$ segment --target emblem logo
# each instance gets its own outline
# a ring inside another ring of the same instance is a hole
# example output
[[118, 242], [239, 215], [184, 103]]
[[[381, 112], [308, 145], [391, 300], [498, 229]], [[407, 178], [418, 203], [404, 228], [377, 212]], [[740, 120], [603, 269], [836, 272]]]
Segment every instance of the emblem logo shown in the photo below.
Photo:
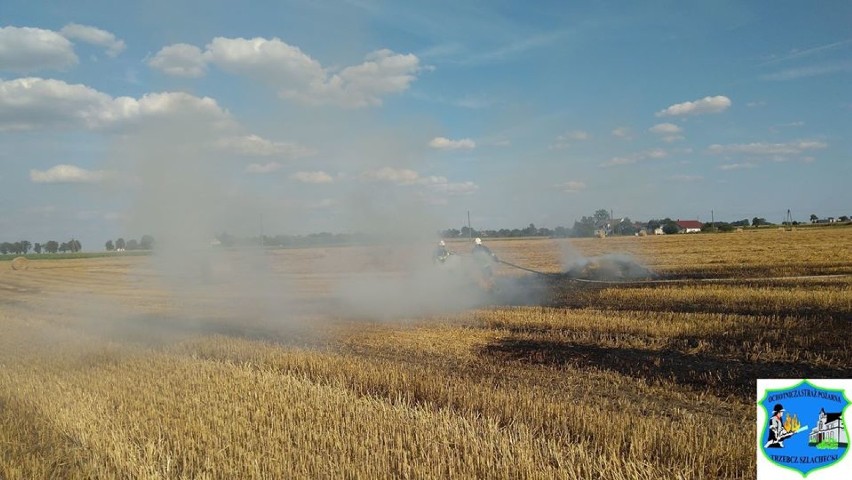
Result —
[[822, 388], [807, 380], [787, 388], [775, 389], [767, 389], [763, 398], [758, 403], [766, 412], [766, 421], [760, 432], [760, 448], [768, 460], [777, 465], [797, 471], [805, 477], [813, 471], [831, 466], [840, 461], [848, 452], [849, 434], [842, 414], [850, 402], [846, 397], [843, 389]]

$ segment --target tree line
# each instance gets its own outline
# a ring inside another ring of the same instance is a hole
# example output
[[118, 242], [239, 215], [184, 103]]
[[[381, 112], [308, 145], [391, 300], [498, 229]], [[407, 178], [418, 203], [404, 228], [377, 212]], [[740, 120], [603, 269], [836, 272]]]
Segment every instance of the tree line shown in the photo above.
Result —
[[67, 242], [58, 242], [53, 240], [43, 243], [32, 243], [26, 240], [15, 242], [4, 242], [0, 243], [0, 254], [4, 255], [8, 254], [25, 255], [29, 253], [31, 249], [36, 254], [48, 253], [52, 254], [69, 252], [74, 253], [81, 251], [82, 247], [80, 242], [76, 239], [72, 239]]
[[135, 239], [125, 240], [124, 237], [116, 239], [114, 243], [113, 240], [108, 240], [105, 244], [106, 251], [117, 251], [150, 250], [154, 249], [155, 241], [151, 235], [143, 235], [138, 241]]

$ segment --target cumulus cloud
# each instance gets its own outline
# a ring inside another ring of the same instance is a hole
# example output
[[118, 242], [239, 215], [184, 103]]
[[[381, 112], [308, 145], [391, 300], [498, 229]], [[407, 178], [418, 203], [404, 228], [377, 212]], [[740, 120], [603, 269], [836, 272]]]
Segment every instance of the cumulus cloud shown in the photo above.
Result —
[[62, 28], [60, 32], [66, 39], [77, 40], [94, 45], [104, 47], [108, 56], [115, 57], [124, 50], [126, 46], [123, 40], [119, 39], [113, 34], [109, 32], [95, 27], [71, 23]]
[[732, 103], [728, 97], [719, 95], [721, 96], [705, 97], [698, 100], [674, 104], [656, 113], [657, 117], [666, 116], [678, 116], [697, 115], [713, 113], [721, 113], [730, 107]]
[[682, 128], [677, 125], [670, 123], [661, 123], [655, 125], [648, 130], [651, 132], [657, 134], [663, 134], [667, 135], [674, 134], [682, 132]]
[[97, 183], [103, 181], [106, 177], [106, 172], [102, 171], [89, 171], [73, 165], [60, 164], [43, 171], [37, 170], [30, 170], [30, 180], [35, 183]]
[[432, 192], [450, 195], [466, 195], [471, 194], [477, 191], [479, 187], [475, 183], [470, 181], [460, 182], [450, 182], [446, 177], [440, 176], [421, 176], [418, 172], [408, 169], [398, 169], [390, 167], [383, 167], [378, 169], [369, 171], [362, 173], [361, 178], [367, 181], [389, 183], [402, 186], [408, 186], [415, 185], [424, 187]]
[[383, 167], [381, 168], [365, 172], [362, 174], [362, 178], [369, 181], [384, 182], [400, 185], [407, 185], [414, 184], [420, 177], [419, 173], [413, 170], [407, 169], [398, 169], [390, 167]]
[[230, 122], [230, 115], [220, 107], [214, 99], [207, 97], [197, 97], [183, 92], [168, 92], [147, 94], [138, 99], [127, 97], [113, 97], [81, 84], [71, 84], [58, 80], [30, 77], [0, 82], [0, 130], [28, 130], [42, 128], [75, 128], [96, 129], [112, 127], [147, 118], [159, 118], [171, 116], [202, 117], [219, 124]]
[[585, 183], [580, 181], [575, 181], [571, 180], [556, 186], [563, 191], [569, 193], [577, 193], [583, 190], [587, 187]]
[[313, 149], [293, 143], [271, 141], [253, 134], [251, 135], [229, 137], [221, 139], [216, 143], [217, 147], [225, 151], [239, 155], [250, 156], [284, 156], [294, 158], [304, 157], [313, 155], [317, 152]]
[[303, 183], [320, 184], [332, 183], [334, 180], [332, 176], [323, 171], [307, 171], [303, 172], [297, 172], [290, 175], [290, 178]]
[[554, 143], [550, 145], [549, 149], [563, 149], [569, 147], [574, 142], [584, 141], [590, 138], [588, 132], [577, 130], [573, 131], [567, 132], [556, 137], [556, 139]]
[[275, 161], [262, 164], [255, 163], [249, 164], [246, 168], [246, 173], [264, 174], [273, 172], [282, 169], [283, 165]]
[[387, 49], [378, 50], [368, 54], [362, 63], [340, 69], [323, 67], [320, 62], [305, 53], [299, 48], [276, 38], [268, 39], [259, 37], [251, 39], [216, 37], [206, 47], [204, 52], [190, 45], [178, 44], [164, 47], [148, 64], [170, 75], [199, 76], [203, 74], [205, 65], [212, 64], [229, 73], [250, 77], [272, 84], [278, 91], [280, 97], [294, 100], [310, 105], [329, 105], [352, 108], [382, 105], [384, 96], [407, 90], [421, 68], [418, 57], [412, 54], [399, 54]]
[[475, 183], [470, 181], [460, 182], [449, 182], [446, 177], [429, 177], [418, 183], [424, 184], [430, 191], [451, 196], [464, 195], [474, 194], [479, 188]]
[[649, 131], [658, 135], [660, 135], [662, 140], [667, 143], [672, 143], [676, 141], [682, 140], [686, 137], [678, 134], [683, 131], [680, 126], [670, 123], [660, 123], [650, 128]]
[[828, 144], [824, 142], [815, 140], [799, 140], [797, 141], [782, 143], [766, 143], [760, 142], [745, 144], [730, 144], [726, 145], [714, 144], [708, 147], [708, 152], [712, 154], [741, 154], [759, 156], [794, 155], [801, 154], [806, 151], [823, 149], [827, 148]]
[[196, 46], [182, 43], [163, 47], [155, 56], [148, 60], [147, 64], [151, 67], [156, 69], [168, 75], [184, 77], [200, 77], [206, 74], [207, 64], [201, 49]]
[[628, 127], [618, 127], [611, 131], [612, 135], [618, 138], [628, 140], [632, 138], [632, 130]]
[[44, 69], [62, 70], [77, 64], [79, 59], [74, 52], [72, 43], [57, 32], [37, 28], [8, 26], [0, 28], [0, 70], [16, 72], [31, 72]]
[[471, 139], [465, 138], [457, 140], [453, 140], [443, 137], [435, 137], [429, 142], [429, 146], [434, 149], [447, 150], [468, 149], [472, 149], [476, 147], [476, 143]]
[[635, 164], [641, 161], [652, 159], [661, 159], [668, 156], [669, 152], [665, 150], [657, 148], [631, 154], [624, 156], [619, 156], [613, 157], [609, 160], [600, 164], [601, 167], [614, 167]]

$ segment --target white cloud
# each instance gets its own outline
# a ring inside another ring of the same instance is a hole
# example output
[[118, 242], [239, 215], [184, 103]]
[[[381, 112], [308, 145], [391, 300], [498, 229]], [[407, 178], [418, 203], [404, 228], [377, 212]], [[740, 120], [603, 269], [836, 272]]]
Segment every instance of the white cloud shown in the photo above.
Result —
[[67, 165], [61, 164], [44, 171], [36, 170], [30, 170], [30, 180], [35, 183], [97, 183], [103, 181], [106, 177], [106, 172], [102, 171], [89, 171], [73, 165]]
[[193, 45], [179, 43], [162, 48], [156, 55], [146, 63], [151, 67], [157, 69], [168, 75], [184, 77], [201, 77], [206, 73], [207, 65], [206, 61], [202, 52], [199, 48]]
[[66, 39], [77, 40], [106, 48], [106, 54], [111, 57], [115, 57], [124, 50], [126, 46], [123, 40], [116, 38], [115, 35], [109, 32], [95, 27], [71, 23], [62, 28], [60, 32]]
[[306, 172], [297, 172], [291, 175], [290, 178], [304, 183], [319, 184], [331, 183], [335, 180], [330, 175], [323, 171], [310, 171]]
[[476, 147], [476, 143], [471, 139], [465, 138], [457, 140], [453, 140], [443, 137], [434, 137], [429, 143], [430, 148], [445, 150], [468, 149], [472, 149]]
[[721, 113], [730, 107], [732, 103], [728, 97], [724, 96], [710, 96], [690, 102], [685, 102], [672, 105], [656, 113], [656, 116], [673, 116], [696, 115], [714, 113]]
[[362, 173], [362, 178], [372, 181], [392, 183], [400, 185], [408, 185], [416, 183], [420, 176], [416, 171], [408, 169], [398, 169], [390, 167], [383, 167], [378, 169]]
[[61, 70], [78, 64], [78, 58], [74, 52], [72, 43], [56, 32], [37, 28], [8, 26], [0, 28], [0, 70], [19, 72], [30, 72], [45, 69]]
[[648, 130], [651, 132], [657, 134], [664, 134], [669, 135], [678, 133], [682, 132], [682, 128], [677, 125], [670, 123], [661, 123], [655, 125]]
[[657, 148], [641, 152], [635, 153], [625, 156], [621, 156], [613, 157], [609, 160], [600, 164], [601, 167], [611, 167], [627, 165], [638, 163], [638, 162], [650, 159], [661, 159], [666, 157], [669, 155], [669, 151]]
[[216, 142], [217, 147], [221, 149], [235, 154], [249, 156], [285, 156], [294, 158], [310, 156], [316, 154], [315, 150], [294, 143], [280, 142], [274, 142], [252, 134], [253, 135], [249, 135], [223, 138]]
[[712, 154], [741, 154], [761, 156], [792, 155], [800, 154], [806, 151], [824, 149], [828, 146], [825, 142], [813, 140], [800, 140], [796, 141], [783, 143], [765, 143], [759, 142], [747, 144], [730, 144], [726, 145], [714, 144], [708, 147], [708, 152]]
[[249, 164], [246, 168], [246, 173], [264, 174], [273, 172], [282, 169], [283, 165], [275, 161], [262, 164], [255, 163]]
[[69, 84], [59, 80], [30, 77], [0, 82], [0, 130], [26, 130], [42, 128], [76, 128], [95, 129], [111, 127], [146, 118], [161, 118], [175, 116], [205, 118], [217, 124], [223, 124], [230, 121], [230, 115], [219, 107], [214, 99], [207, 97], [197, 97], [180, 92], [149, 93], [137, 100], [130, 97], [113, 97], [81, 84]]
[[697, 175], [676, 174], [669, 177], [668, 178], [673, 181], [680, 182], [686, 182], [686, 183], [699, 181], [703, 179], [703, 176]]
[[617, 127], [611, 131], [611, 134], [616, 137], [624, 139], [628, 139], [632, 138], [632, 130], [628, 127]]
[[457, 195], [466, 195], [471, 194], [477, 191], [479, 187], [475, 183], [470, 181], [453, 183], [448, 181], [447, 177], [439, 176], [420, 177], [415, 183], [423, 185], [433, 192], [452, 196]]
[[662, 140], [667, 143], [671, 143], [685, 139], [685, 137], [679, 134], [683, 129], [679, 126], [671, 123], [662, 123], [655, 125], [648, 130], [651, 132], [660, 135]]
[[572, 180], [556, 186], [568, 193], [577, 193], [587, 188], [585, 182], [575, 181]]
[[722, 164], [719, 168], [722, 170], [731, 170], [748, 169], [755, 168], [756, 164], [748, 162], [743, 163]]
[[390, 183], [402, 186], [408, 186], [415, 185], [424, 187], [434, 193], [450, 195], [466, 195], [471, 194], [478, 190], [478, 185], [471, 181], [459, 182], [450, 182], [446, 177], [440, 176], [421, 176], [418, 172], [408, 169], [398, 169], [390, 167], [384, 167], [372, 171], [364, 172], [361, 176], [363, 180]]
[[584, 141], [590, 138], [588, 132], [577, 130], [573, 131], [567, 132], [556, 137], [555, 142], [548, 147], [552, 150], [568, 148], [572, 142]]
[[[364, 62], [338, 70], [325, 67], [295, 46], [290, 45], [277, 38], [267, 39], [258, 37], [252, 39], [216, 37], [206, 47], [202, 60], [233, 74], [246, 76], [270, 83], [279, 90], [279, 96], [312, 105], [330, 105], [353, 108], [382, 105], [382, 97], [407, 90], [421, 68], [418, 57], [412, 54], [398, 54], [386, 49], [378, 50], [367, 55]], [[188, 72], [199, 73], [198, 57], [182, 46], [183, 56], [176, 55], [172, 45], [160, 51], [155, 58], [164, 58], [153, 66], [160, 69], [166, 62], [172, 72]]]

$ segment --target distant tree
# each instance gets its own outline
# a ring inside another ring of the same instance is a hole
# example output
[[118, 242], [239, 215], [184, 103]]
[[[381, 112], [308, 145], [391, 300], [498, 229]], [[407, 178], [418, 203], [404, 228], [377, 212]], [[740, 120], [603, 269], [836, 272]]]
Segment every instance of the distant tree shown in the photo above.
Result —
[[750, 225], [750, 221], [748, 219], [744, 219], [742, 220], [731, 222], [731, 224], [735, 227], [743, 227], [748, 226]]
[[811, 214], [809, 218], [810, 218], [811, 223], [816, 223], [819, 219], [819, 217], [815, 214]]
[[21, 246], [21, 250], [22, 254], [27, 254], [32, 246], [32, 243], [28, 241], [24, 240], [20, 242]]
[[522, 230], [522, 235], [525, 236], [534, 236], [537, 234], [537, 230], [534, 224], [530, 223], [528, 227]]
[[557, 226], [554, 230], [553, 235], [557, 237], [562, 238], [566, 237], [570, 234], [570, 230], [568, 228], [561, 226]]
[[72, 253], [76, 253], [81, 251], [82, 247], [81, 248], [81, 244], [77, 239], [73, 239], [68, 242], [68, 245], [69, 249]]
[[116, 249], [119, 250], [124, 250], [126, 247], [126, 243], [124, 239], [122, 238], [118, 238], [115, 243]]
[[22, 253], [23, 249], [21, 242], [16, 242], [12, 243], [12, 249], [13, 253], [20, 255]]
[[595, 232], [596, 222], [594, 217], [589, 217], [583, 216], [580, 221], [575, 221], [572, 230], [573, 236], [578, 237], [590, 237], [594, 236]]
[[755, 217], [752, 219], [752, 223], [751, 223], [753, 227], [757, 227], [761, 225], [769, 225], [770, 223], [764, 218], [759, 217]]
[[126, 249], [129, 251], [134, 250], [138, 250], [139, 248], [139, 243], [136, 239], [132, 239], [126, 242]]
[[844, 222], [848, 222], [850, 219], [850, 217], [845, 215], [839, 217], [839, 221]]
[[108, 240], [105, 244], [105, 247], [106, 251], [114, 251], [115, 249], [115, 245], [114, 245], [112, 240]]
[[610, 216], [609, 212], [605, 209], [600, 209], [595, 212], [593, 217], [596, 224], [598, 224], [608, 221], [606, 220], [610, 220]]
[[64, 242], [59, 245], [59, 252], [62, 253], [68, 252], [70, 249], [69, 243], [68, 242]]
[[42, 244], [37, 242], [37, 243], [34, 244], [33, 249], [36, 254], [41, 254], [43, 249]]
[[0, 244], [0, 254], [6, 255], [12, 252], [12, 244], [8, 242], [3, 242], [1, 243]]
[[60, 245], [58, 242], [54, 241], [50, 240], [52, 241], [48, 241], [45, 245], [45, 248], [46, 252], [54, 254], [58, 252]]
[[664, 224], [663, 227], [663, 232], [666, 234], [674, 234], [678, 233], [680, 229], [676, 223], [676, 222], [670, 220]]
[[442, 232], [442, 237], [447, 238], [456, 238], [460, 236], [461, 232], [457, 229], [449, 229]]
[[653, 219], [648, 221], [647, 225], [649, 230], [653, 231], [662, 226], [664, 222], [660, 220]]
[[618, 222], [613, 225], [613, 233], [617, 235], [633, 235], [638, 232], [635, 226], [634, 226], [632, 221], [627, 217], [625, 217]]
[[139, 248], [143, 250], [149, 250], [153, 249], [154, 243], [154, 238], [150, 235], [143, 235], [140, 240], [139, 244]]

